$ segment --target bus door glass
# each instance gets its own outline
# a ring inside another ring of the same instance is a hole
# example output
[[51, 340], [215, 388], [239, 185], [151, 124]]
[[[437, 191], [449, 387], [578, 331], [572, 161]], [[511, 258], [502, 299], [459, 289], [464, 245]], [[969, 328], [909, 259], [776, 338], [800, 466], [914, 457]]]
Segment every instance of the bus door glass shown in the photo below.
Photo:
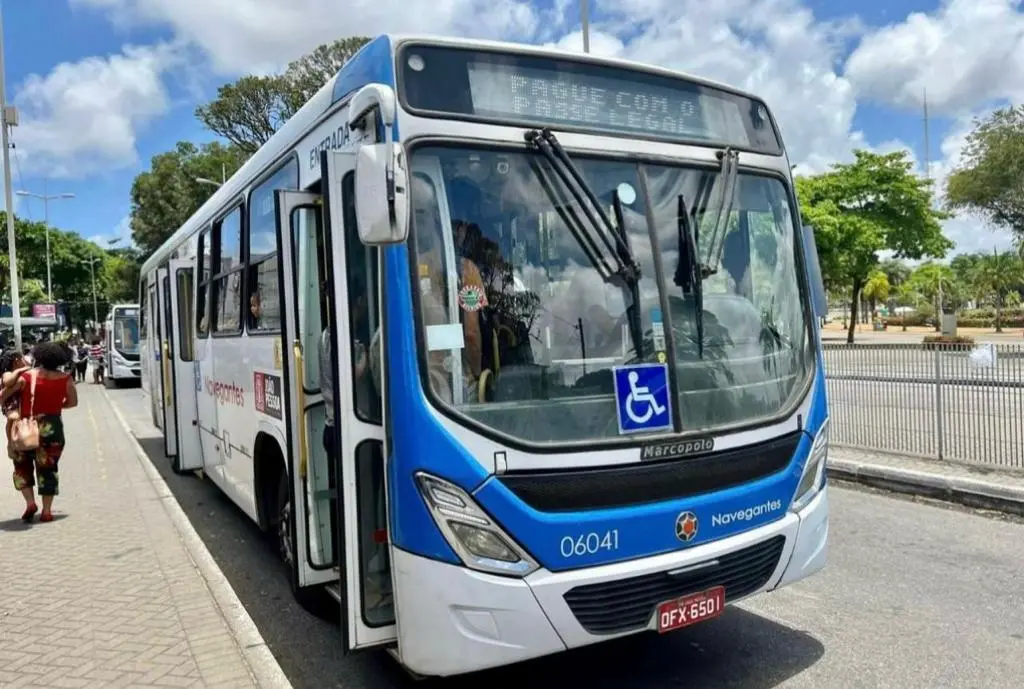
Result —
[[[320, 388], [319, 350], [323, 320], [322, 303], [324, 278], [320, 277], [328, 267], [324, 258], [319, 194], [280, 190], [275, 192], [283, 290], [285, 355], [282, 362], [284, 381], [265, 379], [261, 385], [283, 386], [287, 405], [285, 409], [290, 449], [289, 471], [292, 482], [291, 505], [300, 507], [292, 510], [297, 581], [303, 587], [337, 582], [336, 527], [334, 518], [335, 486], [323, 438], [327, 411]], [[276, 392], [277, 399], [281, 399], [281, 392]]]
[[174, 400], [173, 360], [174, 354], [174, 333], [172, 317], [171, 288], [171, 281], [169, 267], [165, 266], [158, 269], [158, 307], [160, 330], [160, 357], [161, 403], [163, 407], [163, 433], [165, 441], [165, 454], [171, 458], [177, 455], [177, 421]]
[[175, 471], [188, 471], [202, 468], [203, 463], [199, 432], [197, 398], [200, 388], [195, 366], [194, 305], [194, 276], [192, 262], [188, 260], [170, 260], [169, 269], [173, 281], [170, 293], [171, 340], [172, 344], [169, 365], [173, 375], [174, 406], [177, 418], [177, 456], [172, 464]]
[[341, 491], [339, 518], [342, 527], [341, 600], [346, 650], [363, 649], [397, 640], [388, 539], [384, 444], [386, 431], [383, 416], [379, 252], [360, 243], [355, 220], [355, 155], [350, 152], [331, 151], [322, 153], [325, 224], [329, 229], [327, 248], [334, 274], [329, 297], [333, 303], [332, 364], [335, 370], [335, 420], [334, 458]]

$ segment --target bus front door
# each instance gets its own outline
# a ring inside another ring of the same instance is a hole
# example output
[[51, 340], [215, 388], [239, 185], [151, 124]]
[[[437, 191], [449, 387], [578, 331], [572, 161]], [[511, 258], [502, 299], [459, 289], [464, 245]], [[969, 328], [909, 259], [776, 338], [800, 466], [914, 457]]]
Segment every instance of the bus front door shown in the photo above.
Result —
[[[256, 385], [257, 408], [269, 409], [267, 399], [285, 399], [284, 409], [274, 413], [284, 414], [289, 456], [290, 501], [293, 581], [298, 588], [336, 584], [338, 577], [338, 560], [336, 556], [335, 485], [327, 452], [322, 440], [326, 418], [326, 408], [320, 388], [319, 346], [325, 313], [321, 307], [322, 283], [321, 273], [328, 268], [318, 247], [322, 244], [321, 199], [317, 194], [280, 190], [275, 197], [284, 319], [282, 368], [283, 379], [266, 373]], [[266, 392], [271, 386], [276, 390], [273, 396]]]
[[202, 468], [203, 460], [199, 434], [197, 396], [200, 391], [195, 362], [194, 269], [191, 260], [171, 259], [168, 266], [171, 282], [169, 292], [171, 328], [167, 339], [171, 342], [167, 365], [171, 372], [174, 408], [176, 412], [176, 441], [177, 453], [172, 459], [172, 469], [177, 472], [187, 472]]
[[365, 649], [397, 642], [397, 629], [390, 561], [386, 494], [385, 449], [386, 428], [384, 410], [382, 340], [380, 250], [366, 246], [359, 240], [355, 207], [355, 152], [321, 151], [321, 171], [327, 244], [324, 248], [333, 272], [327, 287], [333, 317], [330, 323], [336, 393], [334, 402], [336, 432], [334, 446], [335, 466], [341, 488], [337, 519], [341, 525], [340, 599], [345, 650]]
[[174, 347], [171, 294], [171, 281], [169, 267], [165, 265], [157, 269], [157, 320], [159, 327], [159, 372], [162, 413], [162, 427], [166, 456], [173, 458], [178, 454], [177, 437], [177, 419], [174, 401], [174, 385], [173, 352]]

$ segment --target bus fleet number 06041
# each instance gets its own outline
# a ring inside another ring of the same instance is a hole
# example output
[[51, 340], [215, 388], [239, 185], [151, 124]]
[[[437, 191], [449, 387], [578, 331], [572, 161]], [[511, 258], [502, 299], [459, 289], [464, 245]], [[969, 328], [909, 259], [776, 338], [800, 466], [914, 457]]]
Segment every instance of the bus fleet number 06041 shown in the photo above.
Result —
[[560, 546], [561, 555], [565, 558], [578, 557], [595, 554], [601, 550], [610, 551], [619, 550], [619, 534], [617, 528], [602, 533], [592, 532], [575, 536], [566, 536], [561, 539]]

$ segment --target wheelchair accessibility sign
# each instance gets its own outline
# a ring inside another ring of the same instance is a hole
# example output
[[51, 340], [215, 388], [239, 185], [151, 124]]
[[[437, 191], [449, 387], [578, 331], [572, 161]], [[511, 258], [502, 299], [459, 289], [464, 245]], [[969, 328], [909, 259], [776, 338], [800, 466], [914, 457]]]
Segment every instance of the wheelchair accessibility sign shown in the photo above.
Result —
[[667, 365], [651, 363], [617, 367], [613, 368], [619, 430], [621, 434], [671, 429], [672, 425]]

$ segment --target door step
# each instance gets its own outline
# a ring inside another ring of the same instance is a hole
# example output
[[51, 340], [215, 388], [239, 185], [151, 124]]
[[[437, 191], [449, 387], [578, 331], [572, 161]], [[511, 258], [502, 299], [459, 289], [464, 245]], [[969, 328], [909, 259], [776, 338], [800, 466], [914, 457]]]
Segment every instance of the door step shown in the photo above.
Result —
[[331, 583], [333, 584], [328, 584], [324, 587], [326, 591], [334, 600], [340, 604], [342, 600], [342, 594], [340, 584], [336, 583]]

